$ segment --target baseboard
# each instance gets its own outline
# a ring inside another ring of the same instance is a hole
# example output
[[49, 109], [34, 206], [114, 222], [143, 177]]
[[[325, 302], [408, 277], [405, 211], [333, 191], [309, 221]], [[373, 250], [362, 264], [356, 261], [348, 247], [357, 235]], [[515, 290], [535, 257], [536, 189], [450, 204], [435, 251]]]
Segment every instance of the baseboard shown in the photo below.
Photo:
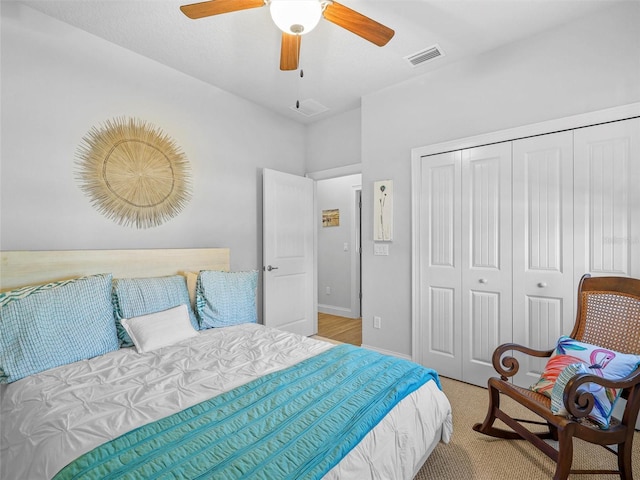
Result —
[[362, 344], [361, 347], [362, 348], [368, 349], [383, 354], [411, 361], [412, 360], [411, 356], [383, 349]]
[[318, 312], [332, 315], [350, 318], [358, 318], [357, 316], [353, 316], [352, 310], [349, 308], [339, 307], [330, 305], [322, 304], [318, 304]]

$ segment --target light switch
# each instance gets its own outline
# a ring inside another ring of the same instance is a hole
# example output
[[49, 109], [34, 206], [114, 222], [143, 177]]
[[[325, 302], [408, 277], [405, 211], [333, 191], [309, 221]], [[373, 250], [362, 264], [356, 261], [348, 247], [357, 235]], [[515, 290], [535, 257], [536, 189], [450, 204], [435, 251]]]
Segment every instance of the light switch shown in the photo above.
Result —
[[343, 248], [343, 249], [346, 253], [349, 249], [349, 246], [347, 242], [345, 242]]

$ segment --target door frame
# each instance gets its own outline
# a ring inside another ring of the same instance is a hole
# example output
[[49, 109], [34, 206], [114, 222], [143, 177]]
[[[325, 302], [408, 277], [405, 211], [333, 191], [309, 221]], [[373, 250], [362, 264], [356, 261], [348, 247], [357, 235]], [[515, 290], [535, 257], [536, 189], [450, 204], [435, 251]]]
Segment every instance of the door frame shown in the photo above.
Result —
[[[352, 229], [350, 233], [352, 246], [350, 259], [351, 263], [351, 311], [354, 312], [354, 308], [359, 311], [360, 317], [362, 313], [361, 308], [361, 301], [359, 294], [356, 290], [361, 290], [361, 261], [358, 269], [357, 264], [356, 254], [361, 255], [361, 252], [356, 250], [356, 242], [360, 240], [361, 234], [356, 227], [355, 223], [357, 219], [357, 212], [354, 212], [354, 216], [352, 219]], [[358, 163], [340, 167], [312, 172], [307, 173], [305, 176], [315, 181], [336, 178], [358, 174], [362, 174], [362, 164]], [[318, 238], [318, 231], [317, 226], [321, 221], [320, 214], [316, 207], [315, 218], [315, 223], [316, 227], [315, 234], [315, 243], [316, 247], [315, 256], [316, 266], [318, 261], [318, 254], [317, 250]], [[362, 192], [362, 185], [356, 187], [352, 187], [352, 202], [356, 201], [358, 191]], [[317, 280], [318, 272], [316, 267], [316, 289], [318, 284]], [[316, 305], [316, 316], [317, 314], [317, 303]]]
[[636, 117], [640, 116], [640, 102], [561, 118], [504, 130], [454, 140], [411, 149], [411, 203], [412, 211], [411, 215], [412, 235], [411, 255], [412, 281], [412, 350], [411, 357], [414, 362], [420, 363], [420, 353], [423, 349], [422, 340], [423, 330], [421, 305], [423, 280], [420, 271], [421, 260], [420, 237], [426, 233], [420, 231], [420, 220], [422, 213], [421, 209], [423, 200], [421, 193], [421, 171], [422, 158], [426, 156], [481, 146], [499, 142], [510, 141], [540, 135], [548, 134], [570, 129], [574, 129]]

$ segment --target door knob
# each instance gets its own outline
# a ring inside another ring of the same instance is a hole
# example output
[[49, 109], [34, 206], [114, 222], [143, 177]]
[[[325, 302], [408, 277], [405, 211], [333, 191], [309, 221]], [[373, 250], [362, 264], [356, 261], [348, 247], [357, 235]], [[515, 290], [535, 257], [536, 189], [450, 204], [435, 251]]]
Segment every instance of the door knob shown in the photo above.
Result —
[[278, 267], [274, 267], [270, 265], [269, 264], [266, 268], [267, 271], [270, 271], [278, 269]]
[[547, 283], [545, 282], [540, 282], [536, 285], [540, 288], [544, 288], [547, 287]]
[[488, 283], [488, 280], [485, 278], [480, 278], [479, 281], [479, 283], [484, 284]]

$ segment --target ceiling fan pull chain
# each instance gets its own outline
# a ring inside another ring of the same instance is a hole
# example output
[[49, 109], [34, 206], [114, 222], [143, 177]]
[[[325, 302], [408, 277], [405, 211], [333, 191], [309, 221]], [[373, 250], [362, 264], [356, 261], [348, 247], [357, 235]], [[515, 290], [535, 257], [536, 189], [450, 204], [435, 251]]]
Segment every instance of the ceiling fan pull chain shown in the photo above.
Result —
[[[302, 68], [301, 67], [299, 76], [301, 80], [304, 76], [304, 72]], [[299, 109], [300, 107], [300, 103], [299, 99], [297, 100], [296, 101], [296, 109]], [[298, 83], [298, 99], [300, 96], [300, 80]]]

